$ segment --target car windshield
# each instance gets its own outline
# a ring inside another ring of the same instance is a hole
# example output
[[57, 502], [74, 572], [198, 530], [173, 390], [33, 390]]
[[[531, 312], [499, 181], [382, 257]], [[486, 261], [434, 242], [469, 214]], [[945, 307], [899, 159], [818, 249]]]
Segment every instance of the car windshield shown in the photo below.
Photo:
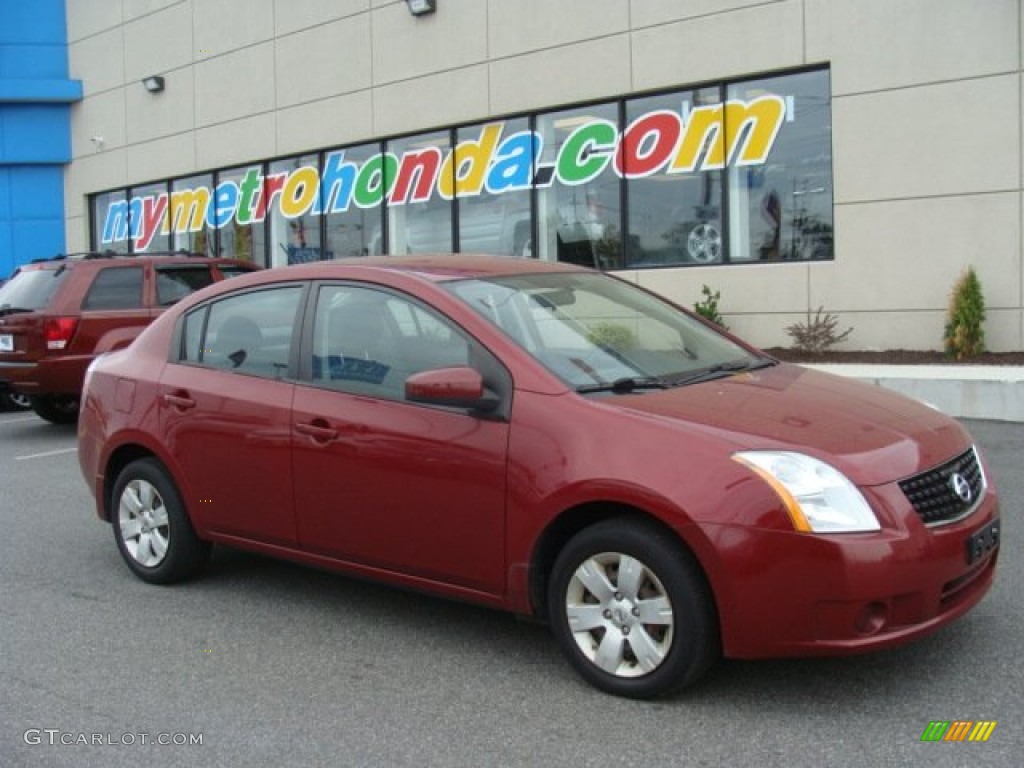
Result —
[[67, 273], [67, 269], [62, 266], [56, 269], [29, 269], [16, 272], [12, 278], [0, 288], [0, 312], [23, 311], [31, 311], [46, 307]]
[[689, 384], [774, 363], [769, 358], [757, 356], [668, 303], [624, 281], [597, 273], [542, 273], [529, 275], [455, 281], [447, 285], [449, 290], [500, 329], [566, 383], [580, 392], [624, 392]]

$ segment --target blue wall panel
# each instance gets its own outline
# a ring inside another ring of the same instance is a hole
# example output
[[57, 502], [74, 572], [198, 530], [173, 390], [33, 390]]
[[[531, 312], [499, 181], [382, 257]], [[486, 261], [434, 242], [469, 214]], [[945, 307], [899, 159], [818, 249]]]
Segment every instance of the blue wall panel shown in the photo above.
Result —
[[11, 164], [38, 163], [67, 163], [71, 158], [70, 143], [69, 106], [60, 104], [0, 104], [0, 162]]
[[16, 266], [35, 258], [51, 256], [64, 250], [63, 166], [71, 160], [69, 103], [82, 99], [82, 82], [68, 79], [65, 8], [64, 0], [0, 0], [0, 277], [6, 277]]

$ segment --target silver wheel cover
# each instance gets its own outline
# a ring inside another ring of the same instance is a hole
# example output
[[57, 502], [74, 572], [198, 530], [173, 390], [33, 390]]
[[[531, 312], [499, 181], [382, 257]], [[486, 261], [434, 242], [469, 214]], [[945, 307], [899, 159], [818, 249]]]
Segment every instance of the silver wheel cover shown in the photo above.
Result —
[[145, 480], [137, 479], [129, 482], [122, 492], [119, 502], [118, 515], [121, 537], [127, 551], [136, 562], [143, 566], [152, 568], [158, 566], [167, 555], [170, 531], [167, 511], [162, 498], [156, 488]]
[[671, 646], [674, 632], [673, 610], [665, 588], [655, 574], [641, 561], [621, 553], [599, 553], [585, 560], [574, 573], [567, 588], [565, 606], [570, 631], [584, 656], [603, 671], [618, 677], [632, 678], [650, 673], [662, 664]]
[[696, 226], [691, 230], [687, 238], [687, 249], [690, 256], [693, 260], [702, 263], [710, 263], [721, 260], [722, 240], [721, 233], [716, 225], [709, 223], [704, 223]]

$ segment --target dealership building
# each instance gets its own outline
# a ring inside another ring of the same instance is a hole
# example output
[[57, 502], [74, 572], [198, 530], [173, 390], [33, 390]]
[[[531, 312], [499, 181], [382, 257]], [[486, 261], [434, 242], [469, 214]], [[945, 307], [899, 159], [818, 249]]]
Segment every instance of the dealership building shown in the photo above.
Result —
[[136, 252], [182, 248], [280, 266], [318, 259], [457, 250], [571, 262], [606, 269], [692, 307], [705, 285], [721, 294], [719, 307], [733, 331], [761, 346], [790, 345], [785, 329], [821, 306], [852, 331], [846, 349], [940, 348], [951, 288], [967, 266], [976, 269], [986, 297], [988, 346], [995, 351], [1024, 350], [1022, 0], [250, 0], [76, 0], [65, 4], [69, 80], [81, 82], [81, 100], [70, 102], [70, 161], [63, 166], [65, 248]]

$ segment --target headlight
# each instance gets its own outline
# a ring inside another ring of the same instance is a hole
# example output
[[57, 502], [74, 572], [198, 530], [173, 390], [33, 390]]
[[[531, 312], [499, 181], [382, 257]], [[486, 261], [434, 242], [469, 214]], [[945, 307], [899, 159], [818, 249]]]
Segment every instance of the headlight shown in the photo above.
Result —
[[734, 454], [733, 458], [753, 470], [771, 486], [783, 502], [796, 529], [804, 532], [827, 533], [867, 532], [881, 530], [878, 521], [862, 494], [843, 474], [826, 463], [800, 453], [779, 451], [748, 451]]

